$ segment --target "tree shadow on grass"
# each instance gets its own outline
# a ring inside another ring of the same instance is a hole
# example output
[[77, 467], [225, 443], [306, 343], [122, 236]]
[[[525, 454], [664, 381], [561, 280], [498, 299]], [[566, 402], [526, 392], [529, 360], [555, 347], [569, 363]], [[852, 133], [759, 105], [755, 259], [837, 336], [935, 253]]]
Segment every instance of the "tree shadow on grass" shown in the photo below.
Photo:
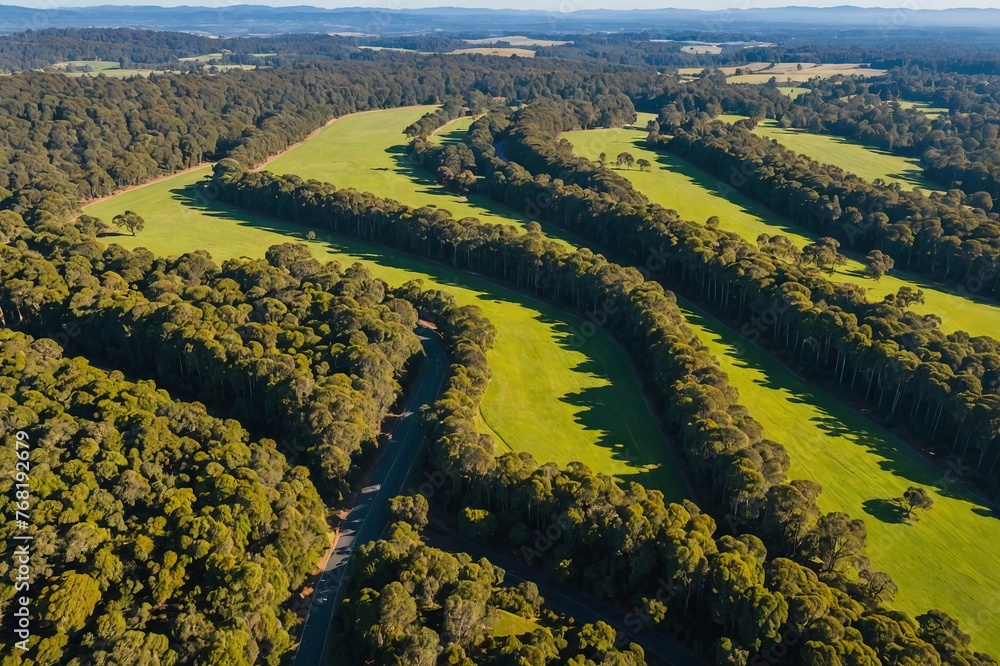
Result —
[[[816, 427], [825, 437], [813, 445], [841, 447], [843, 442], [862, 447], [874, 457], [869, 463], [909, 483], [935, 487], [942, 496], [963, 500], [986, 511], [991, 508], [960, 484], [947, 482], [944, 471], [934, 466], [906, 444], [855, 412], [835, 398], [809, 385], [763, 351], [718, 321], [704, 314], [682, 298], [677, 298], [688, 321], [709, 331], [726, 347], [726, 355], [736, 367], [754, 373], [753, 383], [766, 390], [783, 392], [785, 400], [793, 404], [807, 405], [814, 414], [808, 418], [808, 423]], [[741, 402], [750, 406], [752, 415], [754, 401], [774, 396], [756, 396], [747, 390], [741, 393]], [[859, 474], [867, 471], [859, 465]]]
[[[610, 373], [597, 353], [598, 342], [588, 339], [581, 345], [577, 333], [584, 321], [554, 306], [471, 273], [374, 244], [355, 240], [321, 229], [303, 226], [233, 208], [206, 197], [196, 184], [171, 190], [172, 197], [183, 206], [207, 217], [225, 220], [275, 234], [274, 244], [295, 241], [318, 246], [346, 257], [351, 261], [366, 262], [405, 273], [401, 280], [386, 280], [395, 285], [409, 279], [422, 279], [426, 287], [457, 287], [476, 292], [479, 300], [523, 307], [533, 312], [533, 318], [551, 329], [560, 348], [584, 354], [585, 360], [571, 369], [583, 377], [607, 377]], [[557, 397], [561, 401], [583, 408], [575, 420], [588, 431], [595, 433], [594, 445], [613, 449], [614, 459], [630, 463], [636, 470], [634, 474], [615, 474], [624, 481], [637, 481], [662, 490], [669, 497], [679, 494], [673, 483], [658, 482], [645, 468], [646, 464], [674, 465], [665, 445], [656, 447], [662, 451], [661, 460], [655, 461], [635, 462], [638, 457], [629, 432], [629, 421], [609, 410], [608, 406], [617, 404], [622, 389], [609, 383], [598, 387], [589, 387]], [[316, 232], [316, 240], [308, 240], [306, 234]], [[631, 380], [637, 382], [633, 374]]]
[[879, 498], [867, 500], [863, 503], [864, 512], [883, 522], [891, 524], [902, 524], [907, 523], [907, 516], [906, 512], [896, 501]]

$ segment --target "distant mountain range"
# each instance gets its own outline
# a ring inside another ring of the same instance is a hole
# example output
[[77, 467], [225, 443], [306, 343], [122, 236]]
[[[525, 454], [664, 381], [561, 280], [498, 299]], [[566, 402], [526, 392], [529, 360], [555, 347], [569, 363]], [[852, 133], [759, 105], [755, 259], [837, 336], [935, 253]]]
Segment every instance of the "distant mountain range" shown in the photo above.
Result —
[[870, 9], [847, 6], [828, 8], [795, 7], [718, 11], [671, 9], [643, 10], [586, 10], [571, 12], [472, 9], [447, 7], [410, 10], [355, 8], [326, 9], [308, 6], [274, 7], [259, 5], [234, 5], [216, 8], [204, 7], [104, 6], [39, 9], [0, 5], [0, 32], [6, 33], [53, 27], [126, 27], [193, 32], [214, 35], [269, 35], [296, 32], [353, 32], [369, 34], [393, 34], [427, 32], [435, 30], [503, 33], [511, 30], [556, 33], [641, 29], [680, 29], [721, 30], [800, 26], [850, 28], [955, 28], [959, 27], [1000, 28], [1000, 9], [899, 10], [895, 9]]

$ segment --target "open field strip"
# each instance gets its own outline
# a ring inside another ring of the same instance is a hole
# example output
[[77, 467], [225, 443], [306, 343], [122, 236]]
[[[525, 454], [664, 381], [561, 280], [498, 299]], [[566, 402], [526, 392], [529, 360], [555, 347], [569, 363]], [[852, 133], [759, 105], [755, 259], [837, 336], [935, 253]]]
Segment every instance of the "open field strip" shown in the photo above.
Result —
[[794, 99], [795, 98], [810, 91], [810, 89], [796, 86], [778, 86], [778, 90], [784, 94]]
[[443, 126], [430, 135], [429, 140], [433, 143], [447, 145], [459, 143], [463, 141], [476, 117], [472, 116], [464, 116], [448, 122]]
[[[515, 225], [523, 228], [530, 221], [525, 215], [515, 217], [510, 210], [481, 195], [461, 196], [450, 192], [438, 185], [430, 174], [412, 164], [406, 151], [408, 139], [400, 131], [437, 106], [430, 105], [352, 114], [335, 121], [303, 143], [264, 165], [262, 169], [278, 174], [295, 174], [306, 180], [313, 179], [330, 182], [339, 187], [352, 187], [396, 200], [412, 207], [429, 205], [448, 210], [454, 218], [477, 217], [485, 222]], [[438, 130], [439, 140], [456, 139], [464, 118], [459, 118]]]
[[[219, 262], [238, 256], [261, 257], [268, 246], [290, 240], [306, 242], [317, 258], [349, 264], [359, 262], [392, 286], [420, 278], [426, 287], [446, 288], [462, 304], [477, 304], [497, 327], [496, 345], [489, 357], [494, 376], [481, 408], [484, 423], [512, 450], [532, 452], [538, 461], [583, 462], [593, 469], [662, 490], [669, 500], [685, 496], [683, 480], [647, 408], [625, 353], [606, 334], [576, 337], [585, 322], [557, 308], [475, 276], [377, 246], [317, 232], [320, 240], [306, 241], [307, 228], [223, 207], [202, 197], [195, 184], [211, 172], [208, 167], [138, 188], [86, 207], [86, 213], [108, 220], [127, 208], [143, 215], [147, 227], [138, 237], [120, 236], [107, 239], [131, 248], [143, 246], [157, 254], [172, 255], [204, 248]], [[373, 134], [359, 141], [372, 148], [385, 140], [404, 142], [401, 130], [425, 111], [410, 109], [362, 114], [378, 119], [368, 127]], [[392, 195], [377, 188], [379, 184], [325, 177], [339, 186], [357, 186], [384, 196]], [[385, 172], [354, 163], [358, 179], [370, 174], [379, 181]], [[383, 151], [371, 148], [373, 160]], [[322, 152], [331, 148], [325, 143], [317, 145]], [[413, 182], [416, 191], [424, 185]]]
[[[763, 120], [753, 131], [758, 134], [774, 140], [789, 149], [823, 163], [835, 165], [864, 179], [870, 181], [880, 178], [887, 182], [897, 182], [906, 189], [919, 188], [926, 193], [941, 191], [939, 187], [924, 178], [917, 158], [906, 158], [841, 137], [827, 134], [812, 133], [805, 130], [793, 128], [782, 128], [773, 120]], [[744, 116], [726, 114], [718, 117], [719, 121], [734, 122]]]
[[531, 49], [512, 47], [496, 47], [491, 46], [487, 47], [479, 47], [456, 49], [449, 54], [460, 55], [464, 54], [479, 55], [484, 55], [506, 57], [511, 57], [515, 56], [520, 57], [531, 58], [535, 57], [535, 52]]
[[[826, 511], [839, 510], [865, 519], [869, 532], [869, 554], [876, 567], [889, 573], [900, 586], [897, 607], [920, 615], [930, 603], [962, 619], [963, 629], [975, 635], [977, 647], [994, 651], [1000, 648], [1000, 616], [996, 613], [982, 614], [982, 608], [1000, 608], [1000, 575], [990, 553], [984, 553], [981, 545], [1000, 538], [1000, 520], [959, 485], [948, 487], [940, 471], [905, 444], [826, 393], [816, 389], [718, 321], [681, 300], [689, 324], [720, 362], [751, 414], [763, 424], [766, 436], [786, 445], [792, 461], [791, 478], [810, 478], [824, 486], [819, 505]], [[648, 151], [641, 145], [645, 131], [610, 129], [565, 134], [579, 154], [592, 158], [605, 151], [611, 159], [626, 149], [654, 164], [652, 172], [618, 171], [654, 201], [677, 210], [684, 218], [702, 220], [718, 214], [722, 224], [752, 239], [759, 233], [780, 231], [804, 244], [806, 238], [786, 233], [780, 222], [768, 222], [767, 213], [741, 197], [724, 198], [702, 183], [714, 183], [671, 156]], [[913, 524], [899, 521], [890, 502], [911, 485], [926, 485], [934, 498], [934, 507]], [[636, 123], [644, 126], [645, 116]]]
[[898, 100], [897, 103], [900, 108], [914, 108], [922, 111], [928, 119], [933, 120], [942, 115], [948, 113], [948, 109], [940, 107], [932, 107], [928, 102], [918, 102], [902, 100]]
[[[682, 301], [687, 321], [720, 362], [751, 414], [763, 424], [765, 436], [785, 444], [791, 459], [790, 478], [810, 478], [824, 487], [818, 503], [823, 511], [842, 511], [865, 520], [868, 530], [868, 554], [875, 567], [890, 574], [900, 588], [894, 606], [915, 616], [931, 608], [942, 609], [960, 620], [964, 631], [974, 637], [974, 646], [996, 654], [1000, 646], [1000, 575], [992, 549], [982, 545], [1000, 540], [1000, 519], [959, 484], [950, 483], [941, 471], [902, 442], [821, 390], [816, 389], [728, 328]], [[901, 521], [892, 502], [913, 484], [927, 488], [935, 504], [915, 522]]]
[[[589, 130], [564, 134], [579, 154], [594, 160], [603, 151], [612, 162], [619, 153], [627, 151], [637, 158], [645, 158], [653, 165], [650, 172], [624, 169], [616, 171], [627, 178], [652, 201], [677, 211], [682, 218], [702, 223], [713, 215], [719, 217], [721, 227], [737, 233], [752, 242], [762, 233], [785, 235], [800, 247], [816, 240], [818, 236], [769, 210], [730, 188], [721, 189], [722, 184], [713, 176], [669, 153], [651, 150], [645, 144], [646, 131], [641, 129], [653, 115], [641, 113], [635, 128]], [[856, 258], [849, 258], [848, 263], [839, 268], [833, 279], [844, 282], [853, 282], [867, 288], [870, 300], [878, 300], [904, 286], [922, 289], [926, 303], [912, 306], [915, 312], [936, 314], [942, 318], [942, 329], [946, 331], [963, 330], [973, 335], [998, 334], [1000, 309], [945, 290], [917, 276], [907, 274], [901, 278], [892, 272], [877, 282], [863, 276], [864, 265]]]

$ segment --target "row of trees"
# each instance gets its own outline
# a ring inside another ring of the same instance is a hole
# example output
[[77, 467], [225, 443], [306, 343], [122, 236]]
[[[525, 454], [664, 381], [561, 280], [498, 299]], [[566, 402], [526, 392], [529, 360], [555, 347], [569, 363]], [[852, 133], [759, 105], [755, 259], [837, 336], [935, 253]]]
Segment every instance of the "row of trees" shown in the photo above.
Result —
[[256, 434], [276, 438], [285, 454], [310, 466], [324, 495], [335, 501], [348, 491], [352, 464], [377, 434], [381, 421], [397, 398], [409, 363], [420, 352], [414, 306], [391, 295], [384, 284], [358, 265], [342, 270], [337, 264], [319, 264], [303, 245], [287, 244], [270, 248], [263, 259], [233, 259], [218, 267], [204, 250], [169, 259], [157, 258], [144, 250], [127, 251], [116, 245], [104, 248], [77, 227], [49, 225], [44, 233], [33, 233], [15, 214], [0, 212], [0, 226], [9, 243], [0, 248], [0, 324], [42, 336], [60, 336], [70, 349], [142, 377], [152, 377], [180, 395], [200, 401], [235, 419]]
[[176, 401], [151, 381], [128, 382], [119, 371], [98, 370], [82, 358], [65, 356], [57, 342], [0, 328], [0, 423], [0, 459], [11, 472], [21, 460], [20, 474], [0, 475], [0, 510], [12, 518], [0, 525], [0, 538], [14, 545], [15, 515], [22, 485], [27, 483], [32, 530], [30, 591], [17, 591], [8, 581], [17, 570], [18, 560], [7, 557], [0, 564], [0, 603], [11, 609], [13, 596], [29, 595], [32, 601], [30, 653], [15, 648], [14, 613], [4, 612], [0, 649], [8, 663], [23, 663], [21, 655], [30, 656], [32, 663], [175, 663], [278, 664], [293, 644], [297, 617], [284, 605], [328, 544], [324, 507], [304, 467], [292, 467], [272, 440], [252, 438], [236, 421], [212, 417], [202, 404]]
[[[993, 338], [941, 333], [935, 315], [915, 315], [906, 308], [923, 295], [906, 287], [877, 303], [869, 303], [862, 289], [828, 281], [819, 269], [797, 259], [786, 238], [762, 237], [758, 248], [714, 225], [701, 225], [682, 220], [673, 212], [651, 204], [622, 177], [607, 171], [602, 193], [568, 184], [545, 173], [534, 176], [516, 164], [499, 159], [493, 147], [499, 125], [483, 120], [474, 124], [470, 137], [491, 195], [503, 203], [544, 202], [538, 209], [539, 217], [623, 254], [720, 314], [733, 318], [752, 342], [764, 340], [787, 352], [786, 360], [803, 371], [826, 380], [871, 407], [893, 424], [908, 429], [914, 441], [940, 454], [954, 456], [972, 470], [965, 479], [996, 491], [1000, 464], [1000, 344]], [[546, 160], [557, 164], [561, 147], [542, 125], [534, 132], [533, 143], [549, 150]], [[527, 113], [517, 117], [521, 134], [531, 132]]]
[[834, 237], [860, 253], [878, 249], [891, 255], [902, 267], [946, 281], [963, 284], [973, 279], [982, 282], [983, 294], [1000, 297], [1000, 221], [982, 209], [966, 209], [961, 196], [924, 195], [918, 191], [906, 191], [896, 184], [870, 183], [831, 165], [825, 165], [787, 149], [737, 124], [693, 121], [671, 129], [673, 137], [652, 133], [647, 141], [655, 148], [668, 150], [703, 168], [755, 200], [819, 234]]
[[[782, 124], [844, 136], [903, 155], [920, 158], [927, 176], [947, 186], [962, 189], [972, 200], [972, 205], [990, 210], [992, 201], [1000, 197], [1000, 79], [994, 77], [936, 73], [913, 66], [896, 69], [870, 81], [843, 80], [815, 82], [811, 93], [797, 97], [786, 112], [777, 116]], [[900, 98], [943, 108], [946, 112], [932, 118], [915, 108], [900, 104]]]
[[[607, 324], [632, 350], [671, 429], [677, 434], [691, 469], [701, 484], [714, 489], [734, 528], [746, 527], [765, 536], [776, 559], [784, 555], [774, 586], [790, 578], [833, 595], [828, 607], [855, 609], [831, 611], [840, 629], [807, 641], [800, 652], [806, 663], [817, 663], [823, 654], [859, 651], [874, 660], [881, 650], [911, 653], [914, 663], [949, 660], [918, 637], [919, 623], [875, 610], [892, 588], [886, 576], [868, 568], [864, 557], [865, 525], [842, 514], [821, 515], [814, 502], [820, 488], [808, 482], [786, 482], [787, 455], [781, 446], [765, 439], [714, 360], [687, 327], [671, 295], [636, 271], [618, 266], [586, 250], [572, 251], [533, 232], [521, 233], [511, 227], [485, 224], [470, 218], [457, 221], [438, 209], [413, 209], [363, 193], [271, 174], [246, 172], [233, 161], [218, 164], [214, 180], [224, 200], [249, 209], [359, 237], [491, 275], [578, 309], [614, 314]], [[476, 407], [489, 378], [481, 375], [489, 338], [485, 338], [473, 369], [463, 369], [427, 415], [435, 443], [430, 463], [450, 480], [437, 492], [460, 507], [466, 530], [486, 536], [505, 534], [526, 546], [534, 541], [532, 530], [557, 525], [563, 531], [555, 547], [535, 547], [548, 570], [601, 596], [636, 600], [656, 589], [660, 572], [677, 581], [687, 602], [657, 605], [646, 598], [658, 625], [668, 617], [683, 630], [719, 647], [734, 663], [778, 640], [791, 615], [787, 595], [767, 583], [764, 545], [755, 535], [710, 540], [715, 525], [692, 507], [664, 507], [662, 496], [633, 485], [628, 493], [577, 464], [562, 472], [552, 465], [538, 467], [527, 454], [496, 455], [492, 437], [476, 431]], [[892, 630], [867, 644], [853, 620], [874, 613], [874, 625]], [[803, 632], [819, 619], [808, 614], [794, 629]], [[735, 627], [733, 636], [720, 636], [724, 627]], [[965, 658], [991, 663], [989, 657], [969, 655]], [[844, 576], [848, 570], [861, 571], [860, 579]]]

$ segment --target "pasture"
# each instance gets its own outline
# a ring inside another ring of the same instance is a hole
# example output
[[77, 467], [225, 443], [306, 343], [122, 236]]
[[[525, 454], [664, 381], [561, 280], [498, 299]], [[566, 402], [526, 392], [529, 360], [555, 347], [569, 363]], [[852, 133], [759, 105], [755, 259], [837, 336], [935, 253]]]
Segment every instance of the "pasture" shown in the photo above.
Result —
[[[900, 587], [894, 606], [915, 616], [927, 611], [930, 604], [960, 619], [964, 631], [974, 636], [974, 646], [994, 652], [1000, 648], [1000, 615], [982, 610], [1000, 605], [1000, 575], [992, 550], [981, 546], [1000, 539], [1000, 518], [957, 482], [898, 439], [790, 371], [736, 333], [684, 302], [688, 324], [721, 364], [752, 415], [762, 423], [765, 436], [785, 444], [791, 459], [790, 478], [812, 479], [824, 487], [818, 503], [823, 511], [842, 511], [865, 520], [868, 531], [868, 554], [875, 567], [890, 574]], [[914, 523], [903, 520], [893, 502], [911, 485], [926, 487], [935, 504]]]
[[[262, 256], [268, 246], [290, 240], [306, 242], [317, 258], [347, 265], [358, 261], [393, 286], [419, 278], [425, 286], [446, 289], [463, 304], [477, 304], [497, 327], [496, 346], [489, 356], [494, 378], [480, 409], [483, 425], [497, 436], [498, 444], [516, 451], [529, 451], [541, 462], [583, 462], [593, 469], [662, 490], [670, 500], [686, 495], [681, 478], [641, 394], [627, 355], [602, 331], [588, 336], [584, 321], [546, 303], [472, 275], [375, 246], [317, 232], [318, 240], [306, 241], [307, 228], [226, 208], [203, 197], [197, 185], [210, 171], [207, 167], [128, 191], [87, 207], [84, 212], [109, 220], [124, 209], [134, 210], [145, 218], [147, 228], [137, 237], [125, 235], [105, 239], [131, 248], [143, 246], [158, 254], [172, 255], [204, 248], [219, 262], [236, 256]], [[365, 125], [372, 135], [358, 139], [370, 146], [404, 139], [401, 130], [426, 109], [365, 113]], [[321, 153], [331, 148], [321, 132], [303, 146], [314, 142]], [[380, 151], [369, 150], [377, 164]], [[422, 184], [414, 180], [412, 188], [420, 191]], [[307, 161], [301, 152], [295, 159]]]
[[[795, 128], [782, 128], [773, 120], [764, 120], [757, 125], [753, 132], [778, 142], [789, 149], [818, 161], [834, 165], [869, 181], [880, 179], [886, 182], [897, 182], [906, 189], [918, 188], [925, 192], [940, 191], [940, 187], [925, 179], [918, 159], [903, 157], [838, 136], [810, 132]], [[743, 117], [736, 115], [722, 115], [717, 119], [727, 122], [733, 122]]]
[[[652, 164], [651, 172], [642, 172], [637, 169], [616, 170], [654, 202], [678, 212], [682, 218], [702, 223], [714, 215], [719, 217], [721, 227], [734, 232], [752, 242], [762, 233], [785, 235], [800, 247], [816, 240], [818, 236], [780, 216], [730, 188], [713, 176], [669, 153], [653, 151], [645, 145], [645, 124], [653, 115], [642, 113], [633, 128], [589, 130], [564, 134], [578, 154], [594, 160], [603, 151], [613, 160], [620, 152], [628, 151], [637, 158], [645, 158]], [[858, 256], [849, 256], [848, 263], [839, 268], [833, 279], [845, 282], [853, 282], [867, 288], [870, 300], [878, 300], [904, 286], [922, 289], [925, 296], [925, 304], [912, 306], [916, 312], [938, 314], [942, 319], [942, 330], [964, 330], [973, 335], [997, 334], [997, 308], [948, 291], [917, 276], [893, 271], [877, 282], [863, 276], [864, 267]]]
[[[526, 215], [519, 215], [482, 195], [465, 196], [452, 193], [439, 186], [428, 172], [413, 164], [406, 150], [408, 140], [401, 130], [436, 106], [419, 106], [353, 114], [337, 120], [303, 143], [266, 164], [263, 169], [279, 174], [290, 173], [304, 178], [330, 182], [339, 187], [350, 187], [379, 194], [413, 207], [429, 205], [449, 210], [455, 218], [476, 217], [487, 222], [524, 226], [530, 221]], [[470, 119], [459, 118], [439, 130], [439, 141], [458, 140], [462, 134], [461, 125]]]
[[[839, 510], [865, 519], [869, 532], [869, 554], [876, 567], [890, 573], [900, 586], [897, 606], [917, 615], [927, 610], [919, 600], [926, 600], [962, 619], [964, 630], [973, 632], [980, 647], [994, 649], [1000, 645], [1000, 618], [979, 611], [1000, 601], [1000, 574], [977, 545], [1000, 536], [1000, 520], [958, 484], [949, 483], [942, 472], [888, 432], [802, 379], [717, 320], [682, 301], [689, 325], [722, 365], [752, 415], [762, 423], [766, 436], [785, 444], [792, 459], [791, 478], [812, 478], [825, 488], [819, 503], [827, 511]], [[618, 170], [653, 200], [679, 212], [684, 218], [701, 221], [718, 214], [722, 225], [752, 240], [760, 233], [783, 233], [804, 244], [806, 236], [790, 232], [785, 222], [739, 195], [721, 195], [711, 177], [667, 154], [656, 153], [641, 146], [645, 132], [632, 129], [602, 129], [565, 134], [579, 154], [593, 159], [602, 151], [613, 157], [625, 149], [652, 162], [652, 171]], [[927, 487], [936, 504], [916, 523], [901, 522], [892, 502], [911, 484]], [[951, 316], [986, 334], [997, 317], [988, 306], [964, 302]], [[935, 303], [946, 302], [951, 295], [937, 291]], [[636, 124], [643, 127], [648, 117], [641, 117]]]

